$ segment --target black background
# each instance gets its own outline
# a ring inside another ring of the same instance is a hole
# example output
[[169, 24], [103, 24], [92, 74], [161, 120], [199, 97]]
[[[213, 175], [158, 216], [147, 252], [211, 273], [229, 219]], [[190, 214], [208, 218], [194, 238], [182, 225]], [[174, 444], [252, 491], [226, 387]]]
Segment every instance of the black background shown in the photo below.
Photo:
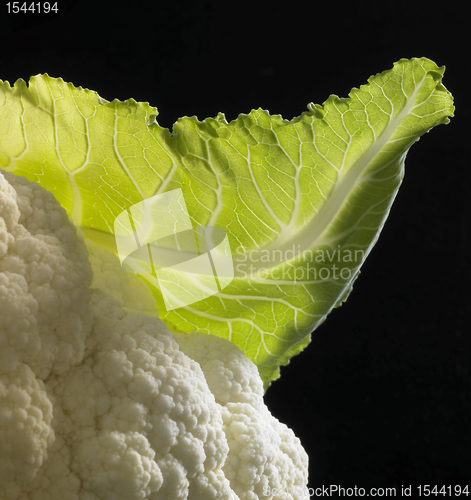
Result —
[[224, 112], [229, 120], [258, 106], [289, 119], [300, 114], [309, 102], [323, 103], [331, 93], [346, 97], [351, 88], [364, 84], [370, 75], [389, 68], [400, 58], [427, 56], [447, 68], [443, 84], [455, 95], [456, 114], [449, 125], [438, 127], [412, 147], [407, 159], [405, 179], [380, 239], [368, 259], [348, 301], [315, 332], [307, 349], [282, 370], [282, 377], [270, 387], [265, 398], [273, 413], [296, 431], [310, 456], [310, 487], [327, 485], [378, 487], [427, 484], [471, 486], [471, 378], [470, 365], [471, 337], [468, 325], [470, 276], [469, 265], [470, 184], [469, 155], [469, 34], [462, 3], [446, 2], [387, 3], [363, 2], [343, 6], [333, 2], [159, 2], [88, 2], [58, 2], [59, 15], [6, 15], [6, 2], [0, 15], [1, 48], [0, 57], [0, 78], [13, 82], [42, 72], [93, 90], [108, 100], [133, 98], [149, 102], [159, 109], [158, 123], [169, 128], [180, 115], [196, 115], [201, 119]]

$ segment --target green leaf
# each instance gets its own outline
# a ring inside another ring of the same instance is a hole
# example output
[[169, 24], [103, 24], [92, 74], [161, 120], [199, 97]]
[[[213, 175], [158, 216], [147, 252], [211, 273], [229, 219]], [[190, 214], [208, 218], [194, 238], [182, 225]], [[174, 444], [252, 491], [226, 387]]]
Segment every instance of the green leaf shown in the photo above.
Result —
[[[12, 89], [7, 82], [0, 84], [0, 167], [39, 183], [54, 194], [76, 224], [95, 240], [114, 248], [114, 221], [120, 213], [154, 195], [181, 189], [192, 226], [215, 226], [225, 229], [232, 253], [234, 278], [222, 279], [217, 294], [176, 309], [166, 310], [158, 279], [153, 289], [163, 321], [182, 332], [197, 330], [230, 339], [256, 363], [266, 386], [278, 376], [279, 368], [308, 344], [311, 332], [322, 323], [331, 310], [346, 299], [360, 268], [379, 235], [403, 177], [405, 156], [411, 145], [434, 126], [446, 122], [453, 113], [452, 96], [441, 83], [444, 70], [426, 58], [399, 61], [393, 68], [370, 78], [367, 84], [351, 91], [349, 98], [329, 97], [323, 106], [310, 104], [307, 111], [289, 121], [258, 108], [228, 123], [223, 114], [200, 121], [195, 117], [178, 119], [171, 132], [156, 123], [157, 110], [146, 103], [105, 101], [95, 93], [44, 75], [32, 77], [28, 85], [19, 79]], [[198, 277], [175, 271], [172, 284], [183, 289]], [[201, 275], [198, 284], [204, 289], [207, 277]]]

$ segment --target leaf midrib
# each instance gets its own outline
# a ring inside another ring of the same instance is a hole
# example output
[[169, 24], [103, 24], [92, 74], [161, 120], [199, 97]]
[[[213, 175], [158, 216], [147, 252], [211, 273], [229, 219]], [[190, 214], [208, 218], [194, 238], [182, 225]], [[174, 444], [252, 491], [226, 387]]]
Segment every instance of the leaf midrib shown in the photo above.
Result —
[[376, 157], [387, 144], [394, 133], [414, 107], [414, 102], [428, 73], [426, 73], [422, 79], [416, 86], [413, 93], [408, 97], [404, 106], [390, 122], [379, 137], [372, 145], [352, 166], [347, 173], [341, 180], [336, 182], [335, 186], [321, 208], [305, 227], [280, 243], [279, 237], [265, 246], [256, 250], [252, 250], [249, 255], [253, 258], [252, 268], [254, 273], [263, 268], [274, 267], [282, 263], [281, 259], [273, 259], [270, 263], [260, 258], [264, 255], [282, 256], [293, 249], [297, 249], [299, 254], [314, 247], [327, 243], [322, 237], [350, 194], [359, 181], [361, 176]]

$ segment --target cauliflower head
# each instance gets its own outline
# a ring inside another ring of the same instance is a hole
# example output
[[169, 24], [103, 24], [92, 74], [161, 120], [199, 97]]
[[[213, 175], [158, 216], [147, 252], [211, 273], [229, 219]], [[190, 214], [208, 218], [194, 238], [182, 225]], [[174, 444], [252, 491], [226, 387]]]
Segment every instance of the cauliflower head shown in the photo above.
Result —
[[155, 302], [146, 283], [121, 268], [117, 257], [103, 247], [84, 240], [51, 193], [22, 177], [0, 171], [0, 500], [67, 500], [200, 499], [215, 500], [296, 499], [307, 498], [307, 455], [293, 432], [271, 415], [263, 400], [263, 385], [255, 365], [232, 343], [211, 335], [171, 333], [156, 313]]

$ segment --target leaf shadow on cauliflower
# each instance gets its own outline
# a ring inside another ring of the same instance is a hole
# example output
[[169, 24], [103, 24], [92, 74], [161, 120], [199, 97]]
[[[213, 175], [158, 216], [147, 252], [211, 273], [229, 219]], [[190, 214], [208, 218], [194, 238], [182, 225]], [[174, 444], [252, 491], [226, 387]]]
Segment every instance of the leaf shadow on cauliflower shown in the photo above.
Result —
[[153, 296], [144, 281], [122, 269], [116, 256], [103, 247], [82, 238], [52, 194], [22, 177], [0, 172], [0, 500], [36, 500], [229, 499], [238, 500], [307, 498], [307, 455], [292, 431], [272, 416], [263, 401], [263, 386], [256, 367], [235, 345], [212, 335], [171, 333], [158, 317]]

